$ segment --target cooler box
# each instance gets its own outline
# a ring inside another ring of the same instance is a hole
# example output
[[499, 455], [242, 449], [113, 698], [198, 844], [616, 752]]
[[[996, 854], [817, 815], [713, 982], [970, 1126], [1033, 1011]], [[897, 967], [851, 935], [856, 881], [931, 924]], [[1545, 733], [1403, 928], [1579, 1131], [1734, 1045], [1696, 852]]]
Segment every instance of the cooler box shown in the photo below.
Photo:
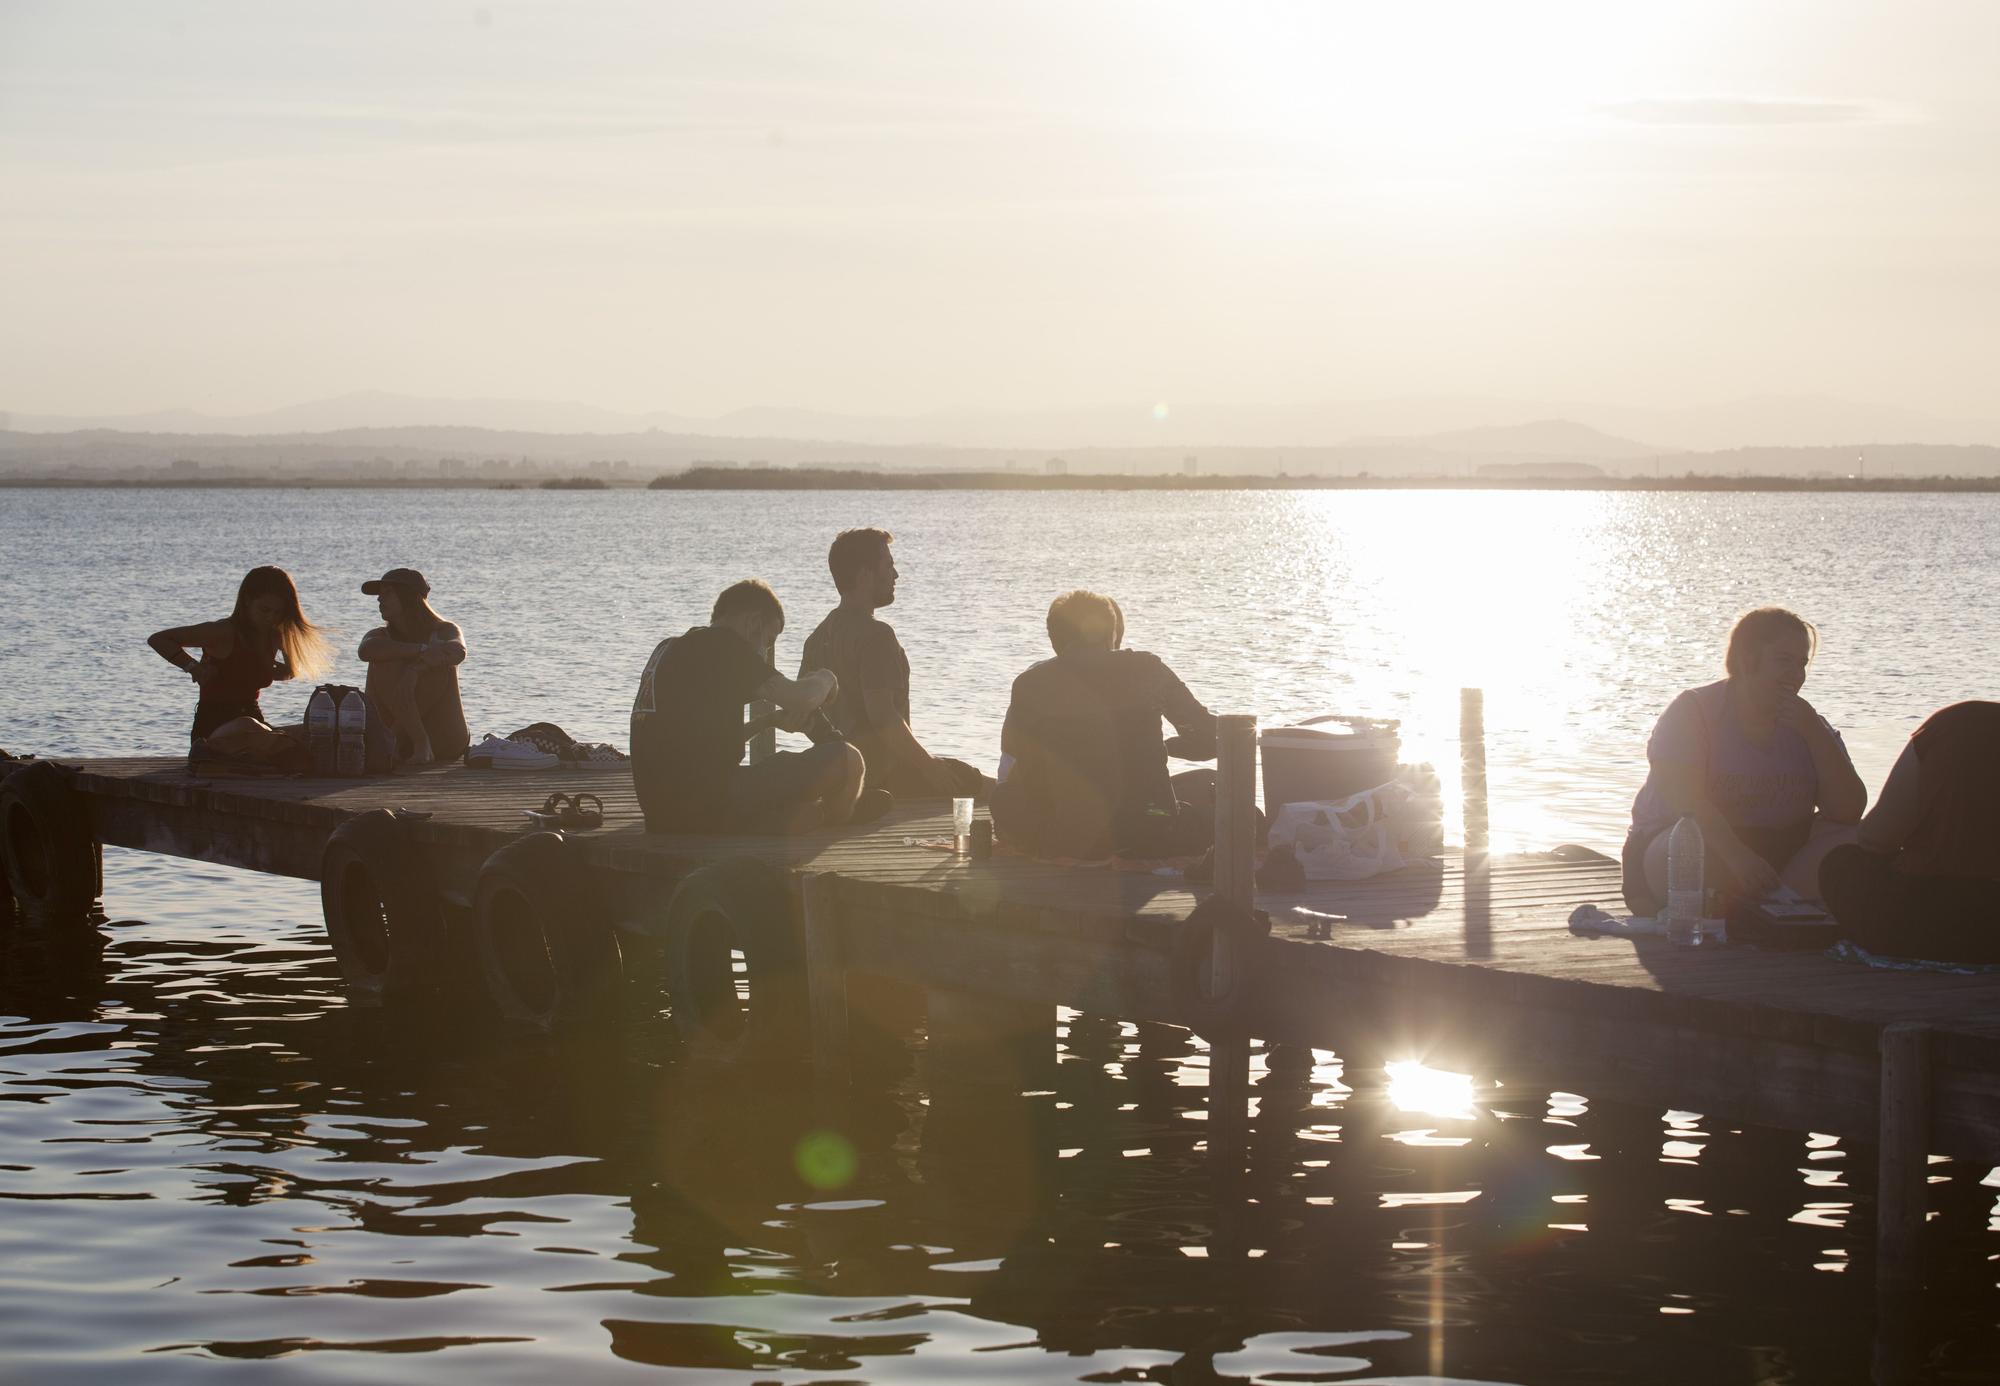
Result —
[[1265, 814], [1274, 815], [1284, 804], [1338, 800], [1394, 779], [1401, 749], [1397, 721], [1340, 716], [1316, 717], [1296, 726], [1264, 729], [1259, 739]]

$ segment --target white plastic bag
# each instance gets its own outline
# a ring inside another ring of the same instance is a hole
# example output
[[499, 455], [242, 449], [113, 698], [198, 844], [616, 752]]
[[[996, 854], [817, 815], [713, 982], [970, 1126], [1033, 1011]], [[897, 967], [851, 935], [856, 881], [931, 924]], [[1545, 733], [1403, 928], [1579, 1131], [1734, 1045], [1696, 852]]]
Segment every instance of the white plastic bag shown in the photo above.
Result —
[[1269, 832], [1270, 846], [1290, 845], [1308, 880], [1360, 880], [1436, 856], [1442, 849], [1442, 800], [1435, 775], [1427, 765], [1402, 767], [1395, 779], [1337, 801], [1294, 803], [1280, 807]]

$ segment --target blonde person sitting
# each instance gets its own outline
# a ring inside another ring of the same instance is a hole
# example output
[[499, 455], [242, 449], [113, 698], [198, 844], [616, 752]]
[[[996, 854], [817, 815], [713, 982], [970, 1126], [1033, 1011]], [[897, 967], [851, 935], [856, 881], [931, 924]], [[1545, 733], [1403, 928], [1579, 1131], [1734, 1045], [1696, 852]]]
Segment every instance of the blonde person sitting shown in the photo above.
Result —
[[384, 625], [369, 632], [360, 643], [359, 656], [368, 666], [365, 691], [395, 736], [399, 764], [418, 766], [459, 759], [471, 741], [461, 701], [457, 670], [468, 654], [461, 628], [440, 616], [428, 603], [430, 586], [420, 571], [395, 567], [378, 579], [362, 583], [362, 593], [376, 596]]

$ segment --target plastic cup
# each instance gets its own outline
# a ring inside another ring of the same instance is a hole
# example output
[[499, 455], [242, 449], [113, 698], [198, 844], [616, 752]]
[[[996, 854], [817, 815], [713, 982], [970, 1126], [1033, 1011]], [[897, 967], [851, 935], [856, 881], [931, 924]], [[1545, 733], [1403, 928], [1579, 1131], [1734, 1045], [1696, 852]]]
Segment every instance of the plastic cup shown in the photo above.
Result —
[[971, 797], [953, 798], [952, 805], [954, 845], [956, 852], [962, 855], [968, 851], [968, 842], [974, 815], [974, 801]]

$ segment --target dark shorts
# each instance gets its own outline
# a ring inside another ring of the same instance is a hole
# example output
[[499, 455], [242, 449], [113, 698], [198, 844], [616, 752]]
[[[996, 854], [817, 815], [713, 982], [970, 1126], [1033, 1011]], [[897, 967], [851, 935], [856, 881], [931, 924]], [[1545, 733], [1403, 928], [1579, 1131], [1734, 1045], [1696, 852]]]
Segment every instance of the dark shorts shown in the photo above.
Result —
[[2000, 880], [1926, 875], [1897, 871], [1894, 858], [1850, 844], [1834, 848], [1820, 866], [1820, 882], [1825, 903], [1847, 936], [1870, 952], [1937, 961], [1988, 965], [2000, 962]]
[[[1645, 857], [1652, 843], [1674, 825], [1629, 832], [1621, 856], [1624, 900], [1634, 915], [1654, 917], [1664, 908], [1664, 901], [1652, 899], [1645, 873]], [[1737, 838], [1769, 864], [1774, 871], [1782, 872], [1811, 837], [1815, 819], [1809, 818], [1797, 824], [1774, 828], [1735, 827]], [[1724, 887], [1726, 893], [1729, 883], [1711, 843], [1705, 853], [1703, 881]]]
[[781, 833], [798, 829], [802, 810], [839, 789], [845, 774], [847, 743], [831, 739], [799, 752], [781, 751], [764, 760], [734, 767], [728, 783], [724, 832]]

